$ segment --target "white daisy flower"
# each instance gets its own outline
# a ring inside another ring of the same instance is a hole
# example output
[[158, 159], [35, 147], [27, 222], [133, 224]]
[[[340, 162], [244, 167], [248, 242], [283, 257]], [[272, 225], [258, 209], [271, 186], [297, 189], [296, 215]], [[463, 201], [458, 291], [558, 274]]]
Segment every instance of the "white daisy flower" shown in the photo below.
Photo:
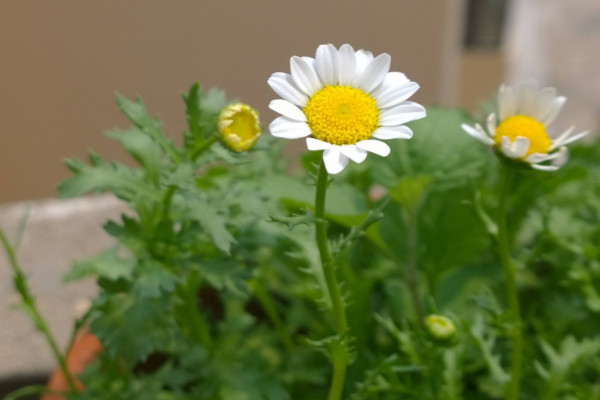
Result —
[[364, 161], [368, 151], [384, 157], [390, 153], [390, 147], [380, 140], [412, 138], [413, 132], [403, 124], [426, 116], [424, 106], [406, 100], [419, 89], [419, 85], [398, 72], [389, 72], [391, 57], [384, 53], [375, 57], [369, 52], [362, 50], [355, 51], [350, 45], [344, 44], [338, 50], [331, 44], [318, 46], [315, 58], [293, 56], [290, 62], [291, 74], [275, 73], [268, 80], [269, 85], [281, 98], [271, 102], [269, 107], [281, 115], [270, 124], [270, 131], [273, 136], [289, 139], [306, 138], [308, 150], [323, 150], [323, 159], [328, 173], [336, 174], [342, 171], [350, 159], [357, 163]]
[[572, 135], [574, 128], [570, 128], [554, 139], [550, 139], [546, 132], [546, 128], [556, 117], [566, 101], [565, 97], [556, 95], [556, 90], [550, 87], [538, 89], [528, 82], [514, 89], [504, 85], [500, 87], [498, 95], [498, 115], [491, 113], [487, 119], [487, 130], [480, 125], [470, 126], [466, 124], [461, 125], [464, 130], [473, 137], [492, 147], [501, 154], [508, 158], [528, 164], [535, 169], [547, 171], [554, 171], [564, 165], [568, 157], [568, 151], [565, 145], [580, 139], [589, 133], [589, 130]]

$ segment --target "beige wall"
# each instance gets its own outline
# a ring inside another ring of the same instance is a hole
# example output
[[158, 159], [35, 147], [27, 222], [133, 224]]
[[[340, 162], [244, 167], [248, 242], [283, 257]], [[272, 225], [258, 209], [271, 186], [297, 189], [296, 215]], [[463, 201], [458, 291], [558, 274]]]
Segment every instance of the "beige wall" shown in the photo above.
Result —
[[103, 130], [127, 123], [114, 107], [114, 93], [118, 91], [128, 96], [142, 94], [150, 110], [161, 114], [168, 132], [177, 137], [184, 124], [180, 93], [196, 80], [206, 86], [218, 86], [254, 105], [263, 112], [265, 124], [274, 115], [265, 107], [274, 95], [265, 82], [273, 71], [287, 71], [290, 55], [312, 55], [318, 44], [328, 42], [338, 45], [348, 42], [357, 48], [369, 49], [375, 53], [386, 52], [392, 54], [392, 68], [404, 72], [422, 85], [415, 100], [426, 103], [435, 103], [449, 96], [440, 86], [444, 64], [449, 62], [441, 46], [448, 41], [447, 17], [460, 1], [418, 0], [304, 0], [204, 1], [108, 0], [98, 1], [64, 0], [55, 2], [29, 1], [5, 1], [0, 3], [0, 122], [0, 203], [55, 196], [55, 184], [70, 174], [61, 164], [65, 156], [84, 156], [88, 149], [93, 149], [109, 158], [124, 158], [118, 147], [102, 135]]

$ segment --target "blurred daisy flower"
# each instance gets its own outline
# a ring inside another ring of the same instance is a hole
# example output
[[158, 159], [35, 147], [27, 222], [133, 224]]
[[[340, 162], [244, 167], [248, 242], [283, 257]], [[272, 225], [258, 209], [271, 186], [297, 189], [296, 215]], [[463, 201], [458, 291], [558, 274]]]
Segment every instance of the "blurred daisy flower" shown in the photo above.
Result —
[[282, 98], [271, 101], [269, 108], [282, 115], [269, 124], [272, 136], [290, 139], [305, 138], [309, 150], [323, 150], [323, 160], [328, 173], [337, 174], [345, 168], [350, 159], [358, 164], [364, 161], [368, 152], [387, 157], [391, 148], [381, 140], [412, 138], [413, 132], [403, 124], [426, 116], [424, 106], [406, 100], [419, 89], [419, 85], [398, 72], [389, 72], [391, 57], [384, 53], [375, 57], [369, 52], [362, 50], [355, 51], [350, 45], [344, 44], [338, 50], [331, 44], [318, 46], [315, 58], [293, 56], [290, 61], [291, 73], [274, 73], [268, 80], [269, 85]]
[[547, 171], [555, 171], [565, 163], [568, 157], [568, 149], [564, 146], [584, 137], [589, 131], [573, 134], [574, 127], [570, 128], [554, 139], [550, 139], [546, 131], [547, 126], [555, 119], [566, 101], [565, 97], [556, 95], [556, 90], [550, 87], [539, 89], [526, 82], [515, 89], [504, 85], [500, 87], [498, 95], [498, 115], [491, 113], [487, 119], [487, 130], [477, 123], [474, 127], [463, 123], [462, 128], [471, 136], [494, 148], [501, 154], [508, 158], [528, 164], [535, 169]]
[[254, 108], [242, 103], [237, 103], [229, 105], [222, 109], [219, 115], [218, 122], [219, 131], [223, 141], [230, 150], [237, 152], [246, 151], [252, 147], [258, 139], [261, 133], [261, 129], [258, 112]]

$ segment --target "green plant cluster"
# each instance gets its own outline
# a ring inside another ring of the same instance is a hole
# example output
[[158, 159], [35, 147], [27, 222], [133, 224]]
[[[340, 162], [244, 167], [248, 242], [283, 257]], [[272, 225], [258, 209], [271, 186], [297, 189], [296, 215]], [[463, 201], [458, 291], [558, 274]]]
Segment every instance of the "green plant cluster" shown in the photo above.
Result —
[[[415, 135], [411, 140], [391, 141], [392, 155], [352, 166], [329, 183], [325, 208], [327, 231], [348, 319], [349, 334], [335, 334], [332, 306], [315, 239], [314, 187], [320, 154], [313, 151], [302, 156], [300, 168], [292, 168], [281, 144], [265, 134], [250, 152], [231, 153], [217, 139], [217, 114], [227, 103], [224, 93], [214, 90], [203, 93], [195, 84], [184, 97], [188, 126], [180, 146], [163, 133], [161, 122], [149, 114], [142, 101], [118, 97], [118, 105], [133, 127], [108, 132], [138, 163], [134, 166], [107, 161], [91, 152], [88, 163], [75, 159], [66, 161], [74, 176], [58, 185], [62, 198], [107, 190], [129, 205], [129, 212], [104, 226], [117, 245], [88, 260], [75, 263], [66, 280], [94, 277], [101, 291], [77, 327], [86, 326], [101, 342], [104, 350], [79, 378], [86, 389], [66, 394], [69, 400], [302, 400], [327, 398], [332, 372], [329, 360], [349, 362], [342, 399], [482, 400], [503, 398], [510, 378], [510, 335], [514, 327], [507, 308], [502, 271], [494, 240], [500, 167], [498, 159], [461, 130], [460, 124], [473, 122], [461, 109], [429, 108], [425, 119], [409, 124]], [[508, 230], [516, 266], [524, 345], [521, 399], [600, 399], [600, 148], [600, 143], [571, 146], [571, 161], [559, 172], [520, 171], [508, 197]], [[435, 338], [425, 324], [427, 315], [443, 314], [456, 326], [453, 337]]]

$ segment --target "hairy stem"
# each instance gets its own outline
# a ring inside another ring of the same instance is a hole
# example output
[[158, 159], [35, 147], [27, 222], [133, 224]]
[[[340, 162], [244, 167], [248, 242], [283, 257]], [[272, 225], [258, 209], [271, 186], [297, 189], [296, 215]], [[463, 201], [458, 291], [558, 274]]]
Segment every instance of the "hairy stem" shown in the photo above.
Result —
[[50, 347], [53, 354], [67, 382], [70, 392], [77, 392], [75, 380], [71, 373], [67, 367], [66, 360], [48, 326], [38, 309], [34, 298], [31, 294], [28, 286], [26, 277], [21, 268], [16, 256], [14, 248], [9, 242], [3, 230], [0, 227], [0, 239], [7, 255], [14, 275], [13, 280], [16, 289], [19, 293], [30, 317], [38, 330], [42, 333]]
[[[348, 330], [348, 325], [343, 300], [339, 289], [339, 285], [337, 281], [335, 267], [328, 244], [327, 237], [327, 223], [325, 219], [325, 208], [326, 192], [328, 184], [328, 174], [322, 159], [318, 174], [316, 190], [315, 204], [316, 228], [316, 238], [326, 282], [332, 307], [332, 315], [337, 335], [344, 335]], [[334, 372], [330, 388], [328, 400], [340, 400], [343, 391], [346, 372], [348, 361], [346, 357], [332, 357], [332, 363], [334, 368]]]
[[506, 166], [501, 188], [499, 209], [498, 210], [498, 235], [497, 239], [499, 252], [505, 280], [506, 294], [510, 316], [512, 320], [511, 343], [511, 376], [506, 393], [506, 400], [517, 400], [519, 396], [523, 346], [523, 342], [519, 302], [515, 276], [516, 270], [511, 258], [510, 240], [508, 235], [507, 226], [507, 208], [508, 194], [515, 177], [515, 170]]

